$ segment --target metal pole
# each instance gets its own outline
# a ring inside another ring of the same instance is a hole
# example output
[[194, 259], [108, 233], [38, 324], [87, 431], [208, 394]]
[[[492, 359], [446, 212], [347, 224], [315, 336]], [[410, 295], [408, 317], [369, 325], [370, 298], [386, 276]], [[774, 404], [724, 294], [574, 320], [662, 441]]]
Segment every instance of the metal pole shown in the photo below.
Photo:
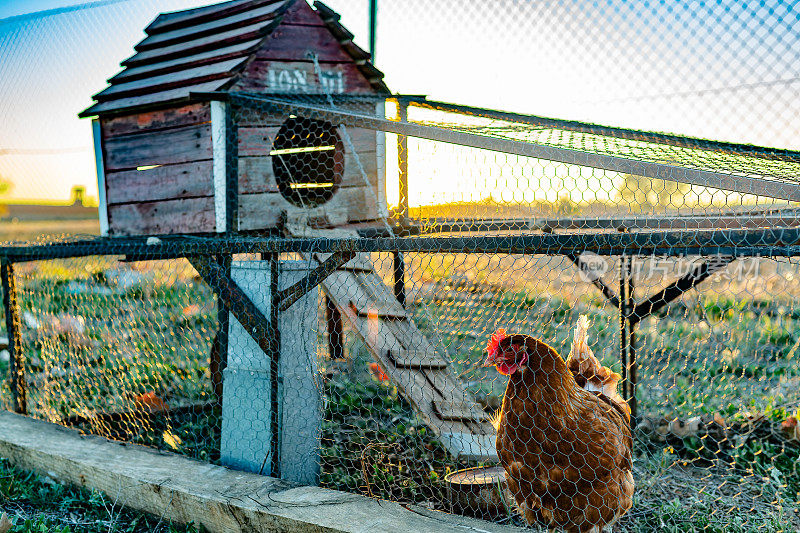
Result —
[[270, 422], [271, 432], [271, 443], [270, 448], [272, 454], [270, 476], [280, 478], [281, 472], [281, 391], [282, 381], [280, 373], [280, 356], [281, 344], [279, 323], [280, 313], [278, 307], [279, 279], [280, 271], [278, 254], [271, 254], [269, 259], [270, 263], [270, 290], [271, 294], [270, 305], [270, 343], [271, 347], [270, 360], [270, 388], [271, 418]]
[[404, 253], [397, 251], [393, 252], [394, 266], [394, 294], [399, 303], [404, 307], [406, 302], [405, 279], [405, 268]]
[[375, 63], [376, 46], [377, 28], [377, 0], [370, 0], [369, 5], [369, 51], [372, 63]]
[[[214, 340], [214, 345], [212, 348], [210, 366], [211, 377], [216, 401], [221, 404], [222, 400], [223, 372], [227, 365], [228, 345], [229, 323], [229, 310], [224, 298], [219, 295], [216, 302], [217, 306], [218, 330]], [[222, 268], [226, 276], [230, 278], [231, 270], [231, 256], [227, 255], [221, 255], [214, 258], [215, 262]], [[219, 287], [212, 287], [213, 292], [220, 294]]]
[[629, 302], [627, 294], [628, 285], [627, 280], [628, 267], [627, 269], [628, 258], [625, 254], [620, 256], [619, 277], [620, 286], [619, 289], [619, 317], [620, 339], [620, 354], [622, 378], [622, 395], [624, 400], [629, 401], [628, 388], [628, 339], [627, 335], [628, 331], [627, 324], [628, 306]]
[[629, 390], [628, 394], [632, 417], [636, 417], [637, 407], [636, 391], [637, 375], [636, 348], [635, 343], [635, 334], [634, 311], [636, 307], [634, 291], [635, 289], [633, 275], [633, 256], [628, 258], [627, 267], [627, 305], [626, 320], [628, 347], [628, 386]]
[[0, 264], [0, 277], [2, 277], [3, 303], [5, 310], [7, 331], [9, 342], [10, 364], [9, 370], [12, 401], [12, 408], [15, 413], [27, 414], [26, 386], [24, 360], [21, 343], [21, 327], [19, 307], [17, 296], [13, 264], [3, 260]]

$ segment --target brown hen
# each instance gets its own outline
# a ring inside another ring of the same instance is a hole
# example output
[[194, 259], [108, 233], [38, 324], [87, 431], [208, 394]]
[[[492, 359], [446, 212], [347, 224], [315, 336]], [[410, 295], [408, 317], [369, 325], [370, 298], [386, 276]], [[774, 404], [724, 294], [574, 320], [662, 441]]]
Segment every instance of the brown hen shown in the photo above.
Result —
[[507, 475], [508, 486], [522, 515], [528, 523], [576, 533], [599, 533], [612, 525], [631, 508], [634, 489], [632, 470], [632, 440], [630, 428], [630, 409], [615, 390], [619, 375], [600, 365], [586, 343], [587, 320], [581, 316], [569, 363], [565, 362], [555, 350], [543, 342], [527, 335], [507, 335], [500, 329], [489, 342], [486, 365], [495, 365], [509, 380], [497, 422], [497, 452]]

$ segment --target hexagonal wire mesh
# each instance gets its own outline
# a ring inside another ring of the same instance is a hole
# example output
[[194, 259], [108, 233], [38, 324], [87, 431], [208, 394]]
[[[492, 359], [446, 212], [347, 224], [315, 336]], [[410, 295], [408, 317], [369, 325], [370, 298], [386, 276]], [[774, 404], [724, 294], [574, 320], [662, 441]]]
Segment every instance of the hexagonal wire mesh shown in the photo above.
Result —
[[[227, 102], [238, 138], [239, 234], [216, 237], [189, 236], [62, 242], [43, 248], [18, 245], [4, 250], [17, 289], [19, 346], [0, 367], [15, 376], [3, 382], [2, 403], [10, 409], [26, 402], [28, 414], [97, 434], [169, 450], [237, 468], [520, 526], [530, 523], [579, 531], [612, 525], [624, 531], [681, 530], [798, 530], [800, 369], [797, 364], [797, 192], [800, 158], [796, 152], [504, 113], [413, 98], [355, 97], [324, 93], [311, 97], [241, 94]], [[760, 15], [779, 36], [795, 24], [786, 6], [772, 6], [783, 16]], [[581, 28], [594, 12], [584, 5], [565, 26]], [[620, 16], [595, 5], [596, 14], [610, 25]], [[274, 229], [246, 225], [274, 216]], [[551, 6], [550, 24], [570, 10]], [[702, 25], [699, 6], [686, 26]], [[471, 5], [464, 18], [475, 19], [481, 8]], [[322, 88], [324, 64], [313, 63]], [[754, 87], [756, 101], [772, 94]], [[763, 47], [776, 56], [782, 44]], [[642, 25], [659, 34], [642, 14]]]

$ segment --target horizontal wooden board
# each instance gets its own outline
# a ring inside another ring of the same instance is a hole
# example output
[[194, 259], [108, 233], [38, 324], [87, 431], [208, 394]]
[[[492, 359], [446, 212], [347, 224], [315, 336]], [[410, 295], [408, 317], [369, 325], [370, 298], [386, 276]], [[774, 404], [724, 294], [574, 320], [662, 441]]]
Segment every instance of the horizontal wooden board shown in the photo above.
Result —
[[104, 145], [106, 172], [117, 170], [132, 169], [142, 166], [183, 163], [212, 158], [211, 137], [211, 127], [209, 123], [119, 137], [107, 140]]
[[[313, 62], [286, 62], [262, 60], [254, 60], [244, 71], [241, 79], [233, 86], [232, 90], [252, 92], [296, 93], [323, 93], [327, 90], [319, 83]], [[329, 81], [328, 91], [335, 94], [340, 93], [374, 93], [373, 88], [354, 63], [326, 63], [321, 66], [323, 72]], [[275, 73], [270, 75], [271, 69]]]
[[[356, 314], [363, 317], [389, 318], [393, 319], [398, 318], [408, 318], [408, 313], [396, 303], [378, 303], [370, 301], [359, 300], [350, 302], [351, 307]], [[408, 365], [397, 365], [400, 366], [410, 366]]]
[[240, 533], [258, 531], [349, 533], [355, 531], [457, 533], [477, 532], [492, 533], [519, 533], [519, 528], [433, 511], [426, 508], [312, 486], [298, 487], [279, 479], [218, 466], [177, 454], [88, 435], [58, 425], [5, 411], [0, 413], [0, 455], [19, 469], [36, 472], [60, 484], [79, 486], [104, 494], [108, 500], [181, 524], [192, 523], [194, 528], [211, 533]]
[[108, 139], [122, 135], [172, 127], [193, 125], [210, 122], [210, 106], [205, 103], [196, 103], [168, 109], [102, 119], [101, 124], [103, 138]]
[[360, 220], [375, 220], [378, 215], [374, 196], [366, 193], [365, 187], [341, 188], [328, 203], [314, 208], [303, 208], [295, 206], [284, 199], [280, 193], [240, 194], [239, 207], [239, 230], [253, 230], [274, 228], [279, 224], [281, 213], [285, 211], [290, 215], [304, 215], [315, 225], [330, 225], [334, 226]]
[[263, 39], [255, 39], [249, 41], [184, 57], [178, 58], [157, 63], [127, 68], [107, 81], [115, 83], [145, 78], [185, 69], [191, 66], [198, 66], [218, 62], [236, 57], [242, 57], [253, 51], [256, 46]]
[[245, 26], [274, 19], [283, 7], [283, 3], [272, 3], [225, 17], [209, 21], [150, 35], [136, 45], [135, 50], [140, 51], [169, 46]]
[[208, 197], [118, 205], [108, 207], [110, 234], [115, 235], [148, 235], [190, 233], [203, 233], [215, 231], [215, 220], [214, 201], [213, 197]]
[[122, 66], [136, 66], [151, 63], [155, 63], [217, 49], [252, 40], [259, 37], [264, 37], [268, 34], [270, 22], [258, 23], [181, 43], [160, 48], [139, 52], [122, 62]]
[[479, 407], [476, 403], [472, 402], [440, 400], [434, 400], [434, 407], [441, 418], [445, 420], [464, 420], [482, 421], [490, 419], [488, 414]]
[[325, 26], [300, 26], [283, 23], [273, 31], [262, 47], [256, 52], [256, 58], [264, 60], [299, 61], [308, 61], [307, 54], [310, 49], [316, 54], [319, 61], [350, 62], [354, 60], [342, 47]]
[[420, 369], [437, 368], [444, 368], [448, 364], [440, 358], [436, 353], [432, 352], [411, 351], [403, 349], [404, 350], [391, 350], [388, 356], [396, 366], [401, 367]]
[[208, 196], [213, 196], [212, 160], [206, 160], [172, 165], [166, 165], [144, 171], [134, 170], [112, 172], [106, 173], [107, 201], [109, 205], [134, 202], [146, 202], [160, 200]]
[[160, 14], [152, 23], [145, 28], [146, 34], [151, 35], [206, 22], [234, 15], [248, 10], [275, 3], [282, 3], [287, 0], [251, 0], [246, 2], [229, 1], [201, 7], [165, 13]]
[[[273, 170], [272, 157], [268, 156], [261, 157], [241, 157], [238, 164], [240, 193], [248, 194], [266, 192], [278, 192], [276, 179]], [[341, 188], [358, 187], [365, 185], [364, 177], [361, 172], [353, 157], [346, 156], [343, 175], [340, 185]], [[359, 160], [376, 195], [378, 194], [376, 186], [377, 174], [376, 153], [364, 153], [359, 155]]]
[[185, 105], [191, 92], [207, 92], [219, 90], [226, 80], [215, 80], [194, 85], [172, 89], [155, 93], [112, 100], [107, 102], [97, 103], [79, 114], [80, 118], [115, 112], [122, 112], [131, 113], [136, 108], [163, 106], [170, 104]]
[[239, 57], [218, 62], [160, 75], [121, 83], [115, 83], [101, 92], [94, 95], [94, 99], [100, 102], [142, 94], [152, 93], [167, 90], [172, 88], [201, 83], [230, 77], [232, 73], [245, 63], [247, 57]]

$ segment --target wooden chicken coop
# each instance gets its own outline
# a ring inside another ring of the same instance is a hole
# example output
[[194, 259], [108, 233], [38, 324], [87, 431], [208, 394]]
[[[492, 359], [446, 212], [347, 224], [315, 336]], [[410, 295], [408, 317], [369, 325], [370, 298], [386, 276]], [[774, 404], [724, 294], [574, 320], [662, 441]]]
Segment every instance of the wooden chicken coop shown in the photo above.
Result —
[[346, 96], [357, 95], [381, 107], [389, 93], [381, 73], [368, 62], [369, 54], [353, 43], [353, 35], [338, 22], [340, 16], [318, 1], [313, 9], [305, 0], [238, 0], [195, 9], [159, 15], [145, 30], [147, 36], [135, 46], [135, 54], [121, 62], [123, 70], [108, 80], [109, 86], [94, 96], [96, 103], [79, 115], [94, 118], [95, 148], [99, 182], [101, 230], [111, 236], [129, 235], [196, 234], [269, 229], [276, 226], [282, 213], [301, 212], [324, 227], [373, 220], [386, 216], [383, 133], [351, 127], [345, 140], [332, 123], [287, 115], [259, 116], [257, 121], [238, 120], [234, 127], [229, 105], [202, 96], [210, 92]]
[[[228, 236], [275, 230], [288, 237], [308, 236], [308, 231], [339, 231], [316, 236], [357, 237], [352, 225], [387, 227], [385, 132], [371, 128], [354, 127], [285, 110], [250, 113], [233, 98], [273, 97], [286, 102], [333, 105], [342, 111], [386, 115], [386, 100], [396, 98], [401, 116], [406, 97], [389, 94], [381, 73], [368, 60], [370, 55], [353, 43], [353, 35], [339, 23], [339, 15], [318, 1], [312, 7], [304, 0], [238, 0], [159, 16], [145, 29], [146, 35], [105, 89], [94, 96], [96, 103], [80, 115], [93, 118], [102, 233], [111, 237], [130, 237], [196, 234]], [[221, 347], [212, 355], [211, 368], [224, 368], [224, 379], [213, 384], [222, 405], [222, 460], [225, 465], [313, 484], [318, 474], [320, 392], [313, 385], [318, 368], [306, 358], [316, 313], [309, 311], [320, 284], [327, 299], [329, 335], [342, 340], [342, 322], [347, 324], [454, 456], [476, 458], [495, 457], [492, 430], [487, 417], [449, 367], [449, 363], [417, 327], [404, 305], [402, 254], [394, 252], [395, 287], [385, 284], [368, 253], [307, 254], [303, 262], [281, 261], [272, 253], [263, 261], [231, 261], [231, 257], [191, 258], [192, 264], [218, 296]], [[318, 413], [304, 418], [304, 427], [287, 430], [278, 418], [283, 411], [297, 427], [296, 412]], [[276, 452], [265, 470], [264, 447]], [[398, 136], [398, 150], [402, 152], [405, 136]], [[282, 387], [275, 374], [280, 367]]]

